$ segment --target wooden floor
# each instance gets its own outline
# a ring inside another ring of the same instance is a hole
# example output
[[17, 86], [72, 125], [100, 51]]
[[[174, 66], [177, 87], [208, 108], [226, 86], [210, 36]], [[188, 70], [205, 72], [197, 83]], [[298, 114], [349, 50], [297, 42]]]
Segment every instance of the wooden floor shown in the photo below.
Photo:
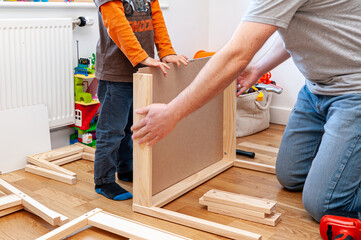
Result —
[[[261, 234], [263, 239], [284, 240], [303, 240], [320, 239], [318, 227], [318, 223], [312, 220], [303, 207], [300, 193], [285, 191], [278, 182], [275, 175], [233, 167], [169, 204], [164, 208], [198, 217]], [[74, 185], [65, 184], [25, 172], [23, 170], [3, 175], [0, 177], [48, 207], [73, 219], [95, 208], [101, 208], [106, 211], [129, 218], [194, 239], [199, 240], [226, 239], [217, 236], [132, 212], [131, 207], [132, 201], [115, 202], [107, 199], [95, 193], [93, 181], [93, 167], [91, 162], [81, 160], [64, 166], [70, 170], [76, 172], [78, 176], [78, 183]], [[210, 189], [216, 189], [249, 195], [278, 201], [279, 205], [278, 212], [282, 212], [282, 220], [276, 227], [272, 227], [207, 212], [206, 208], [198, 204], [198, 199]], [[16, 213], [0, 218], [0, 239], [14, 239], [19, 240], [34, 239], [50, 231], [54, 228], [32, 214], [23, 210]], [[256, 161], [274, 165], [284, 127], [279, 125], [272, 125], [269, 129], [254, 135], [237, 139], [237, 148], [256, 152]], [[72, 236], [68, 239], [106, 240], [111, 239], [123, 239], [116, 236], [92, 227]], [[132, 184], [120, 182], [123, 187], [130, 191], [132, 190]]]

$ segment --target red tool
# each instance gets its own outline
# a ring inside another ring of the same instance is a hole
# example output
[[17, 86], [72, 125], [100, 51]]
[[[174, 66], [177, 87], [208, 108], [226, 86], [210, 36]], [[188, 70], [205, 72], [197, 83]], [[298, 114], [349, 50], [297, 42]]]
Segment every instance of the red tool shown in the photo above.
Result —
[[326, 214], [321, 220], [320, 225], [320, 233], [323, 240], [361, 240], [361, 213], [354, 212], [336, 211], [331, 211]]

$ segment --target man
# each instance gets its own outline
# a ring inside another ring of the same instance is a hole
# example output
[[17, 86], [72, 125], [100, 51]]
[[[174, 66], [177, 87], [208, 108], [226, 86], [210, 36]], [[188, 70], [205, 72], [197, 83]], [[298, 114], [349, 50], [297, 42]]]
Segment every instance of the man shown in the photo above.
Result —
[[[361, 0], [253, 0], [248, 11], [230, 41], [212, 58], [195, 79], [193, 83], [168, 104], [155, 104], [136, 111], [146, 117], [131, 128], [135, 132], [133, 136], [140, 143], [154, 144], [174, 129], [179, 120], [197, 109], [215, 96], [238, 76], [238, 88], [243, 92], [256, 82], [259, 77], [292, 56], [293, 60], [306, 79], [306, 86], [300, 91], [297, 102], [288, 122], [281, 144], [276, 166], [278, 179], [285, 188], [292, 190], [303, 190], [303, 202], [306, 209], [318, 222], [327, 210], [334, 209], [349, 211], [361, 211], [361, 40]], [[261, 60], [253, 65], [248, 66], [252, 58], [265, 42], [277, 29], [282, 37]]]

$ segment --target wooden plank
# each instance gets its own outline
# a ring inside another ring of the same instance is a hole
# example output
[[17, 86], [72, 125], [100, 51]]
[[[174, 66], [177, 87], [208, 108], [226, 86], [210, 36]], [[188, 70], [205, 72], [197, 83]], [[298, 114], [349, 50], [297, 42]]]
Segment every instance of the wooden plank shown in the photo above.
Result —
[[40, 167], [42, 167], [51, 170], [61, 173], [66, 174], [70, 176], [76, 176], [76, 173], [73, 172], [61, 167], [54, 164], [45, 160], [34, 158], [36, 157], [28, 156], [27, 159], [28, 162]]
[[74, 145], [78, 146], [79, 147], [83, 148], [83, 152], [93, 154], [95, 154], [95, 151], [96, 149], [92, 147], [90, 147], [81, 143], [75, 143]]
[[207, 201], [206, 202], [202, 196], [199, 200], [199, 204], [218, 209], [222, 209], [228, 211], [234, 212], [236, 214], [242, 215], [246, 218], [248, 216], [253, 216], [259, 218], [265, 218], [266, 216], [266, 214], [264, 213], [250, 210], [237, 207], [231, 206], [224, 204], [216, 203]]
[[88, 218], [102, 211], [101, 209], [95, 209], [81, 216], [54, 230], [36, 239], [39, 240], [57, 240], [62, 239], [83, 228], [87, 226], [88, 224]]
[[242, 219], [267, 225], [272, 226], [276, 226], [276, 225], [281, 219], [281, 214], [277, 213], [267, 214], [268, 215], [264, 218], [260, 218], [253, 216], [239, 214], [239, 213], [211, 206], [208, 206], [208, 211], [215, 213], [229, 216]]
[[238, 146], [243, 147], [255, 149], [260, 149], [260, 150], [269, 152], [278, 154], [279, 148], [277, 148], [269, 146], [262, 145], [249, 142], [241, 142], [243, 143], [239, 143]]
[[258, 234], [250, 232], [236, 228], [220, 224], [202, 219], [190, 216], [160, 208], [154, 207], [146, 207], [138, 205], [133, 204], [133, 210], [144, 214], [168, 221], [172, 222], [192, 228], [198, 229], [204, 231], [218, 235], [233, 239], [242, 240], [261, 240], [262, 236]]
[[180, 240], [191, 239], [186, 238], [155, 228], [140, 223], [135, 221], [117, 216], [105, 212], [101, 212], [88, 218], [89, 225], [100, 228], [107, 231], [114, 233], [127, 238], [137, 239], [152, 240]]
[[[133, 183], [133, 192], [134, 196], [133, 200], [133, 204], [137, 204], [150, 207], [152, 204], [152, 147], [148, 146], [144, 144], [140, 145], [136, 142], [134, 142], [133, 147], [133, 168], [134, 176]], [[150, 74], [140, 74], [136, 73], [134, 75], [133, 90], [134, 88], [133, 99], [134, 103], [133, 106], [134, 110], [133, 117], [133, 122], [136, 123], [144, 117], [135, 113], [135, 110], [139, 108], [144, 107], [152, 103], [153, 99], [152, 93], [153, 81], [153, 76]]]
[[236, 99], [236, 83], [234, 81], [229, 87], [228, 86], [224, 92], [224, 96], [223, 105], [224, 103], [223, 112], [223, 158], [226, 158], [232, 161], [237, 158], [236, 157], [236, 149], [235, 126], [235, 119], [236, 103], [235, 105]]
[[11, 194], [9, 195], [5, 195], [7, 196], [0, 197], [0, 211], [5, 209], [17, 206], [22, 205], [22, 199], [15, 195], [16, 194]]
[[63, 182], [69, 184], [76, 184], [77, 180], [76, 177], [54, 171], [36, 166], [35, 165], [27, 164], [25, 167], [25, 171], [31, 173], [35, 174], [48, 178], [53, 179], [57, 181]]
[[77, 153], [79, 154], [72, 155], [67, 157], [52, 161], [51, 163], [59, 166], [73, 162], [79, 160], [83, 158], [83, 153]]
[[275, 166], [254, 162], [244, 160], [236, 159], [234, 162], [234, 166], [237, 167], [253, 170], [267, 173], [276, 174], [276, 170]]
[[21, 198], [22, 200], [22, 204], [25, 210], [29, 211], [43, 219], [53, 226], [59, 226], [63, 224], [68, 221], [67, 217], [53, 211], [36, 201], [16, 188], [12, 186], [12, 185], [1, 179], [0, 180], [0, 190], [6, 193], [10, 194], [14, 194]]
[[39, 154], [33, 155], [33, 157], [44, 160], [49, 161], [51, 161], [69, 156], [83, 152], [83, 148], [80, 147], [76, 145], [71, 145], [52, 150], [51, 151]]
[[89, 161], [93, 161], [94, 163], [95, 159], [95, 154], [88, 153], [84, 152], [82, 155], [82, 158]]
[[153, 197], [153, 207], [161, 207], [172, 201], [182, 195], [186, 193], [196, 187], [212, 178], [222, 172], [228, 169], [233, 166], [233, 163], [228, 160], [230, 159], [223, 159], [218, 162], [189, 177], [182, 181], [154, 196]]
[[258, 198], [244, 195], [240, 194], [232, 193], [213, 189], [204, 194], [204, 200], [207, 201], [238, 207], [250, 210], [262, 212], [269, 214], [270, 214], [276, 210], [277, 204], [276, 202], [268, 200]]
[[0, 217], [2, 217], [13, 213], [19, 211], [23, 209], [23, 206], [21, 205], [17, 205], [19, 206], [15, 206], [2, 210], [0, 210]]

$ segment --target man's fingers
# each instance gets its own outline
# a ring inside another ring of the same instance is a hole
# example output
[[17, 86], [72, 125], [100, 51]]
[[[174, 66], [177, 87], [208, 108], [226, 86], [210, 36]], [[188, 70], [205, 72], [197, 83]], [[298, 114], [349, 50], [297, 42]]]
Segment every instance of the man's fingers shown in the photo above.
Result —
[[146, 121], [143, 119], [134, 124], [133, 125], [131, 128], [132, 133], [133, 132], [137, 131], [146, 125]]
[[150, 106], [145, 106], [147, 107], [140, 108], [135, 110], [136, 113], [140, 115], [144, 115], [148, 114], [149, 110], [150, 110]]
[[141, 139], [145, 137], [143, 136], [146, 136], [149, 132], [145, 126], [142, 127], [137, 131], [134, 132], [132, 136], [132, 139]]
[[181, 64], [180, 63], [181, 60], [179, 59], [176, 63], [178, 68], [180, 68]]
[[153, 139], [154, 137], [151, 132], [148, 132], [147, 134], [143, 136], [139, 139], [138, 144], [141, 144], [146, 143]]
[[159, 136], [155, 136], [153, 139], [147, 142], [147, 146], [151, 146], [158, 142], [161, 138]]

